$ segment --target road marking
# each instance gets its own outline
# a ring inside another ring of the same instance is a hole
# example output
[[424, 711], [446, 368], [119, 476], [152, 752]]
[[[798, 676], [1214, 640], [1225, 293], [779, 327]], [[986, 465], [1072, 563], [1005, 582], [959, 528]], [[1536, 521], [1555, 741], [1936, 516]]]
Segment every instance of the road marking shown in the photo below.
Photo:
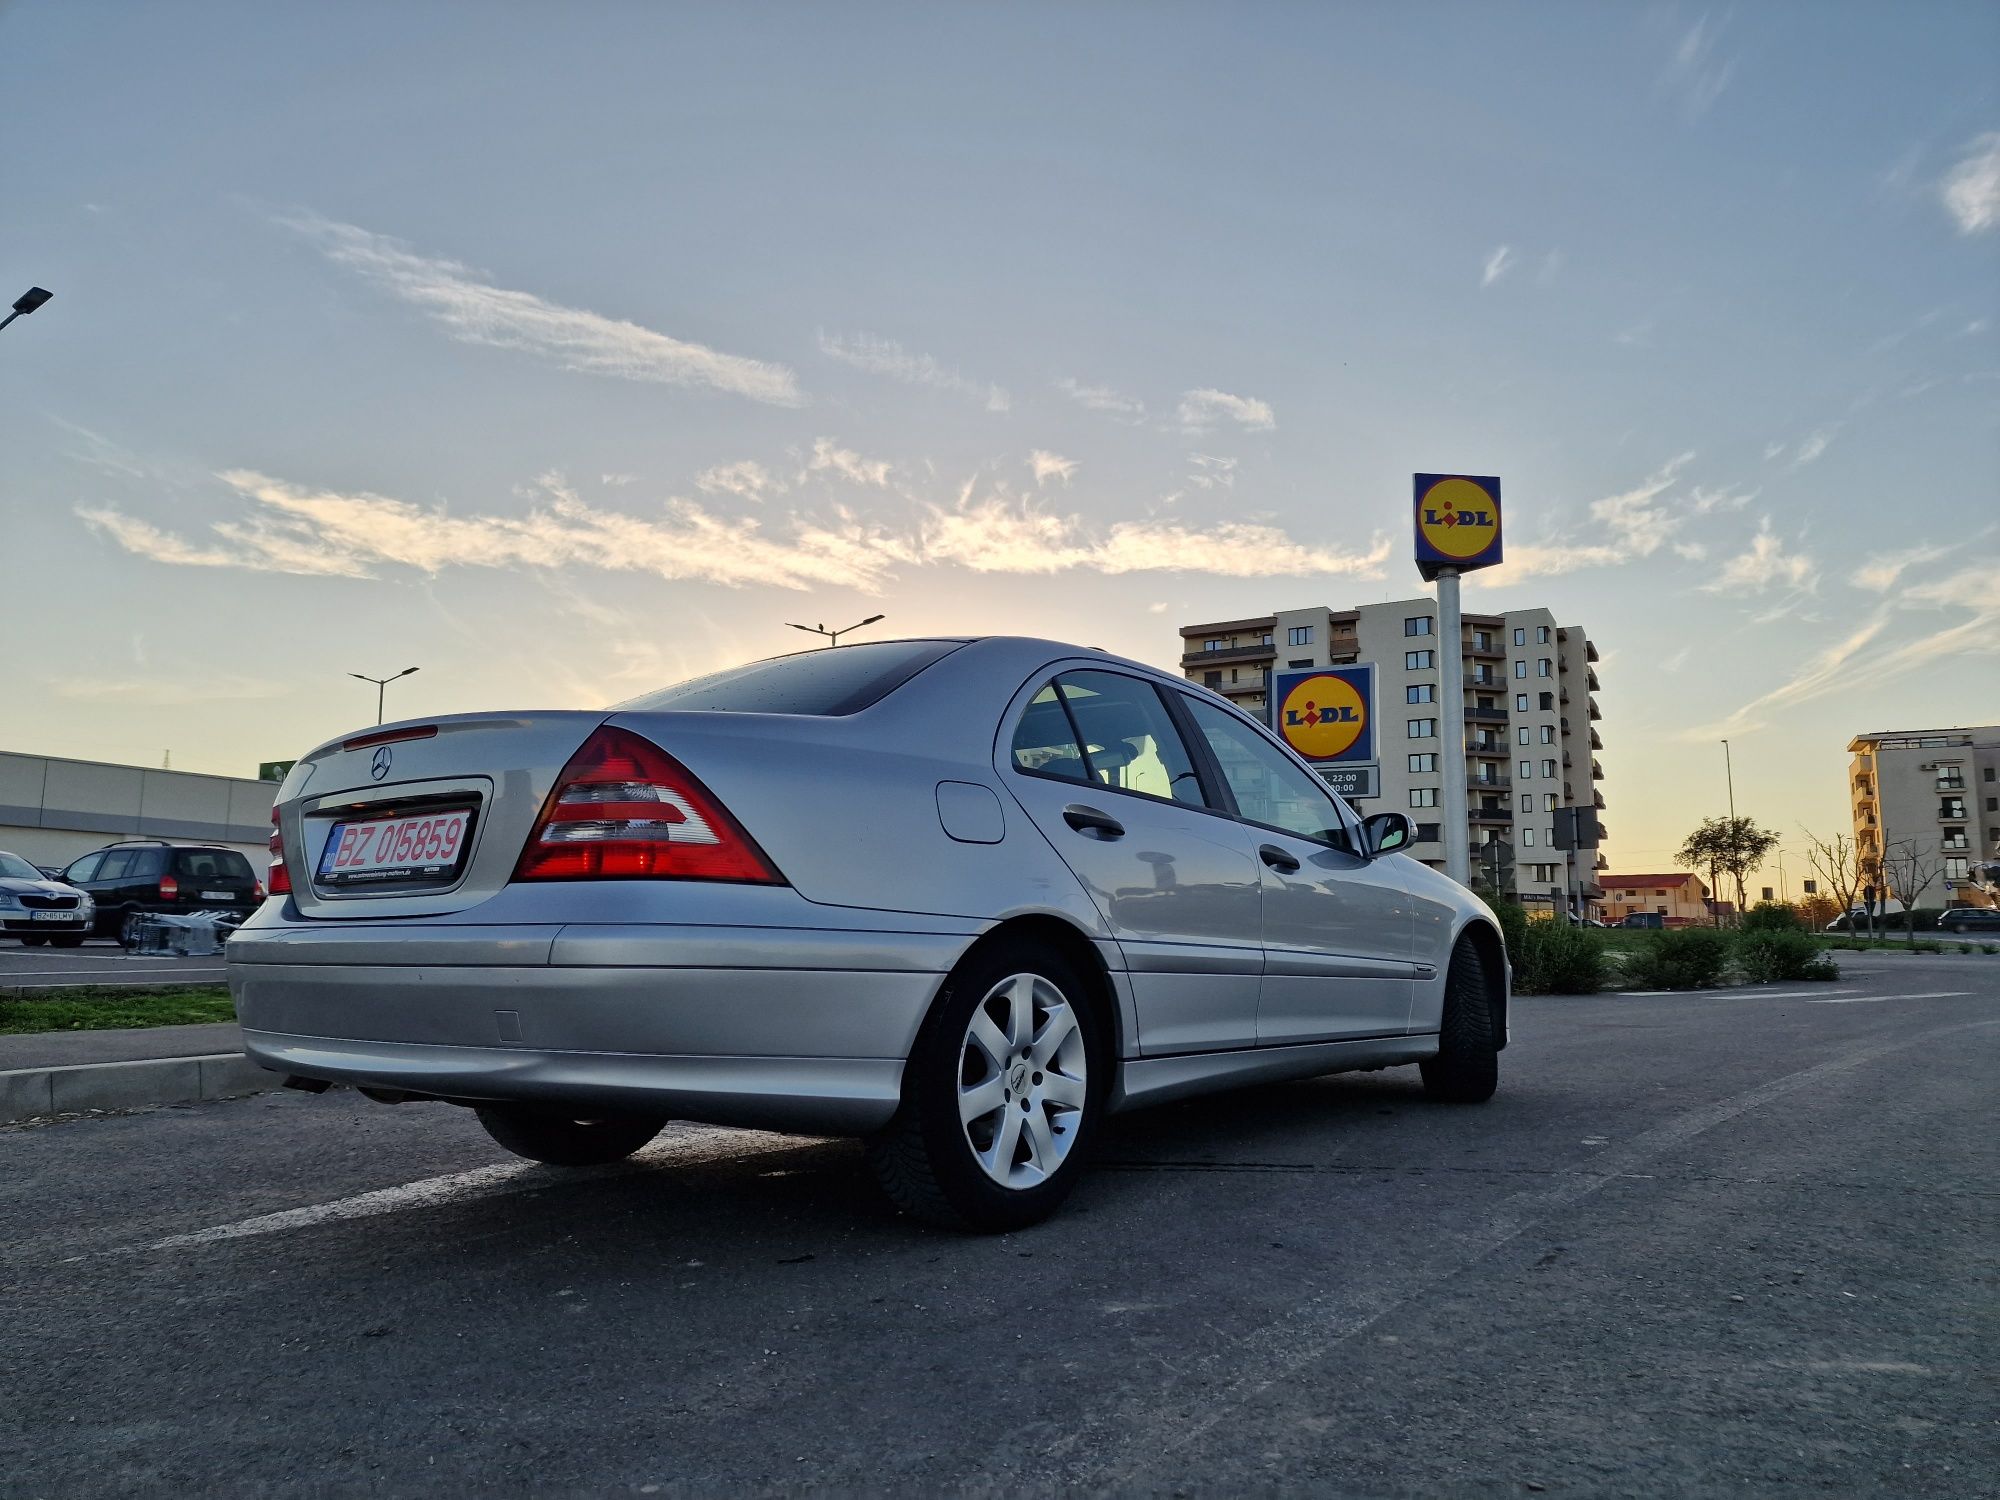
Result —
[[[2000, 1026], [1999, 1019], [1957, 1023], [1852, 1052], [1689, 1112], [1592, 1158], [1593, 1170], [1553, 1186], [1511, 1195], [1488, 1219], [1461, 1232], [1438, 1234], [1431, 1255], [1392, 1271], [1378, 1284], [1347, 1285], [1304, 1300], [1240, 1341], [1216, 1341], [1178, 1372], [1174, 1389], [1163, 1390], [1151, 1413], [1136, 1412], [1127, 1401], [1077, 1416], [1068, 1433], [1044, 1450], [1043, 1460], [1063, 1475], [1066, 1486], [1102, 1489], [1117, 1486], [1144, 1489], [1146, 1474], [1175, 1468], [1181, 1451], [1200, 1442], [1214, 1427], [1260, 1409], [1268, 1392], [1331, 1354], [1340, 1344], [1566, 1209], [1713, 1128], [1788, 1095], [1902, 1050], [1935, 1045], [1942, 1037]], [[1247, 1370], [1231, 1380], [1225, 1361]]]
[[1975, 992], [1923, 992], [1925, 993], [1885, 995], [1870, 995], [1820, 1000], [1814, 1003], [1833, 1003], [1837, 1004], [1852, 1003], [1881, 1002], [1893, 999], [1916, 1000], [1932, 998], [1951, 998], [1969, 996]]
[[1819, 989], [1778, 992], [1764, 990], [1751, 986], [1734, 986], [1705, 990], [1667, 990], [1644, 992], [1611, 992], [1614, 998], [1653, 998], [1680, 997], [1733, 998], [1743, 995], [1753, 995], [1758, 998], [1788, 998], [1849, 993], [1853, 991]]
[[450, 1203], [502, 1196], [613, 1176], [630, 1175], [642, 1167], [739, 1160], [822, 1143], [822, 1139], [707, 1126], [687, 1126], [643, 1149], [627, 1161], [599, 1167], [564, 1170], [559, 1177], [530, 1162], [512, 1162], [414, 1181], [328, 1202], [263, 1215], [164, 1238], [138, 1249], [152, 1251], [194, 1247], [416, 1209], [433, 1209]]

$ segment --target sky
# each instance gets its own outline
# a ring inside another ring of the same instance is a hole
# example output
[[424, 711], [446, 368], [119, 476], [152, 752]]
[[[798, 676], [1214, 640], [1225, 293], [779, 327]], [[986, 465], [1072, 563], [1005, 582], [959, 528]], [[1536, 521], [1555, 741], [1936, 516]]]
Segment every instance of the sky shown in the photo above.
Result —
[[1509, 561], [1466, 581], [1468, 610], [1546, 606], [1600, 643], [1608, 854], [1618, 870], [1661, 869], [1698, 819], [1726, 810], [1722, 737], [1731, 740], [1736, 806], [1785, 836], [1846, 827], [1845, 744], [1858, 731], [2000, 720], [2000, 8], [1985, 3], [977, 5], [127, 5], [25, 0], [0, 8], [0, 291], [45, 285], [56, 299], [0, 336], [0, 749], [242, 774], [373, 719], [373, 690], [345, 674], [422, 670], [389, 688], [390, 716], [611, 703], [685, 676], [811, 644], [788, 626], [888, 616], [871, 634], [1035, 633], [1176, 666], [1181, 624], [1419, 595], [1408, 530], [1413, 472], [1497, 474], [1505, 485]]

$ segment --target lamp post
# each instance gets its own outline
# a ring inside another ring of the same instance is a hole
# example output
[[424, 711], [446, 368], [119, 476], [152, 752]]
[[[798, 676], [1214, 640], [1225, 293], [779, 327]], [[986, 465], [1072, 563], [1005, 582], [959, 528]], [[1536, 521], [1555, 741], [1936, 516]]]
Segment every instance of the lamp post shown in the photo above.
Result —
[[835, 630], [828, 630], [822, 625], [804, 625], [787, 622], [790, 627], [827, 637], [829, 647], [837, 646], [841, 636], [884, 619], [885, 615], [877, 614], [853, 625]]
[[413, 666], [404, 669], [400, 672], [383, 678], [377, 678], [363, 674], [351, 673], [346, 675], [374, 684], [378, 687], [378, 711], [377, 724], [384, 722], [384, 704], [386, 683], [417, 672], [420, 668]]
[[0, 319], [0, 329], [3, 329], [17, 318], [30, 314], [52, 299], [53, 294], [39, 287], [32, 287], [12, 304], [12, 310], [4, 319]]

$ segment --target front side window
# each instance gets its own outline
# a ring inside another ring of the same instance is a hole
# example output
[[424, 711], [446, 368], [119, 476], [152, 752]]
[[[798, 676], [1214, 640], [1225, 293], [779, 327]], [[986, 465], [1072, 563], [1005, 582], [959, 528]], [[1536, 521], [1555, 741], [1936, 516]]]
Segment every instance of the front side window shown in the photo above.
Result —
[[122, 879], [131, 873], [136, 856], [136, 851], [128, 850], [111, 850], [106, 853], [96, 878], [105, 880]]
[[72, 882], [86, 881], [96, 878], [104, 857], [101, 853], [94, 853], [84, 857], [71, 865], [64, 872], [64, 880]]
[[1080, 739], [1088, 779], [1104, 788], [1199, 806], [1205, 802], [1191, 759], [1157, 691], [1150, 683], [1115, 673], [1087, 670], [1062, 673], [1055, 682], [1073, 728], [1073, 739]]
[[1332, 795], [1318, 777], [1296, 764], [1252, 729], [1223, 710], [1194, 698], [1185, 701], [1196, 725], [1218, 763], [1242, 819], [1327, 844], [1343, 845], [1347, 842], [1340, 814]]

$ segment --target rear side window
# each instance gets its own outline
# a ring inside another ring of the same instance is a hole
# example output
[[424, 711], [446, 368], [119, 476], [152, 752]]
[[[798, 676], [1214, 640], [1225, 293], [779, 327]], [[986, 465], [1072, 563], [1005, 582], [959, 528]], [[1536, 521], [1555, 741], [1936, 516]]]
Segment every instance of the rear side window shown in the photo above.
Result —
[[964, 643], [944, 639], [868, 643], [810, 651], [763, 661], [698, 678], [616, 705], [622, 711], [690, 710], [844, 717], [873, 705]]
[[106, 880], [125, 878], [130, 872], [136, 856], [135, 851], [125, 850], [112, 850], [103, 855], [103, 863], [98, 872], [96, 878]]
[[1020, 770], [1197, 806], [1205, 805], [1202, 789], [1185, 746], [1154, 686], [1116, 673], [1085, 670], [1063, 674], [1034, 695], [1017, 726], [1013, 746], [1014, 765]]
[[1043, 686], [1024, 711], [1015, 731], [1012, 748], [1013, 763], [1017, 769], [1081, 783], [1090, 779], [1068, 718], [1052, 682]]
[[177, 867], [180, 876], [187, 879], [249, 882], [254, 878], [247, 859], [239, 852], [228, 850], [183, 850], [178, 854]]

